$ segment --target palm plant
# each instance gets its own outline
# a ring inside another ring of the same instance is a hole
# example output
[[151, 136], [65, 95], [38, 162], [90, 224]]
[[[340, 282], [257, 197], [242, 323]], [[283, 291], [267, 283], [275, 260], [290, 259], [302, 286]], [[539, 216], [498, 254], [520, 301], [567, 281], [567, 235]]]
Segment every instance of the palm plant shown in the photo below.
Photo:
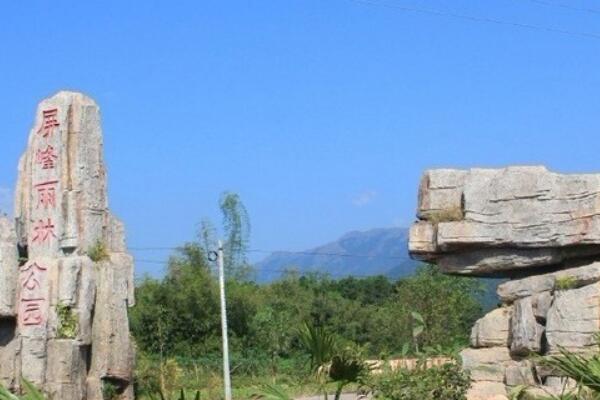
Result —
[[[560, 355], [551, 356], [543, 358], [539, 358], [539, 363], [551, 368], [559, 374], [572, 379], [577, 383], [576, 389], [568, 391], [564, 387], [562, 395], [550, 395], [534, 398], [537, 400], [600, 400], [600, 354], [595, 354], [591, 356], [574, 353], [563, 348], [559, 348]], [[526, 387], [518, 387], [513, 392], [511, 398], [516, 400], [527, 399]], [[596, 342], [600, 345], [600, 335], [595, 335]]]
[[420, 313], [416, 312], [411, 312], [413, 323], [413, 327], [412, 334], [416, 353], [419, 353], [419, 340], [420, 336], [424, 333], [426, 326], [424, 319]]
[[346, 385], [358, 382], [370, 371], [370, 367], [364, 362], [360, 353], [357, 349], [350, 347], [342, 349], [334, 335], [326, 331], [323, 328], [311, 326], [306, 323], [299, 331], [299, 337], [302, 344], [309, 353], [311, 357], [311, 368], [315, 372], [321, 384], [325, 400], [329, 399], [325, 385], [329, 381], [337, 384], [334, 399], [339, 400]]
[[563, 390], [563, 393], [555, 395], [548, 393], [545, 395], [532, 395], [527, 392], [528, 386], [524, 385], [520, 385], [512, 389], [509, 395], [510, 400], [594, 400], [597, 398], [588, 396], [584, 393], [567, 392]]
[[253, 400], [293, 400], [285, 391], [282, 387], [275, 385], [264, 385], [259, 392], [252, 397]]
[[560, 347], [560, 356], [554, 356], [541, 360], [546, 365], [551, 367], [577, 382], [579, 386], [584, 386], [588, 388], [593, 392], [600, 395], [600, 355], [596, 354], [591, 357], [587, 357], [583, 355], [574, 353]]
[[315, 327], [306, 323], [298, 330], [298, 336], [301, 343], [311, 356], [311, 369], [316, 372], [331, 360], [336, 350], [337, 344], [335, 337], [326, 331], [321, 327]]

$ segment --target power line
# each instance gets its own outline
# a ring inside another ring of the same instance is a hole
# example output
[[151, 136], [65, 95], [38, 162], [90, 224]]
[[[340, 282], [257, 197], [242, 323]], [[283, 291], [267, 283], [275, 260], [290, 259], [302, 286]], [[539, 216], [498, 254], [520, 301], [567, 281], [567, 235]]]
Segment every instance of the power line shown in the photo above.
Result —
[[572, 31], [563, 29], [525, 23], [507, 21], [493, 18], [473, 16], [465, 14], [429, 9], [410, 7], [373, 0], [348, 0], [359, 4], [384, 7], [407, 12], [413, 12], [444, 17], [448, 17], [476, 22], [493, 23], [491, 24], [516, 27], [526, 29], [542, 31], [561, 34], [588, 38], [593, 39], [600, 40], [600, 34], [584, 32]]
[[[305, 255], [312, 256], [338, 257], [343, 258], [375, 258], [403, 260], [407, 257], [399, 256], [374, 256], [366, 254], [337, 253], [327, 252], [296, 251], [282, 250], [250, 249], [246, 251], [249, 253], [276, 254]], [[173, 251], [182, 249], [184, 247], [130, 247], [129, 249], [133, 251]]]
[[[299, 270], [293, 267], [288, 268], [255, 268], [254, 271], [257, 272], [276, 272], [280, 273], [295, 272], [299, 273], [300, 275], [305, 274], [316, 273], [323, 272], [321, 271], [312, 269], [312, 270], [305, 271]], [[325, 275], [329, 275], [332, 277], [348, 276], [359, 277], [367, 277], [376, 276], [382, 274], [364, 274], [348, 273], [348, 274], [341, 272], [334, 274], [328, 272], [324, 272]], [[135, 259], [136, 262], [166, 266], [170, 263], [163, 261], [159, 260], [139, 259]], [[210, 267], [212, 272], [216, 272], [216, 267]]]
[[[273, 251], [256, 249], [252, 249], [247, 252], [259, 253], [276, 254], [295, 254], [302, 255], [319, 256], [336, 257], [359, 258], [374, 258], [375, 256], [370, 255], [362, 254], [336, 253], [319, 252], [301, 251]], [[407, 257], [398, 256], [377, 256], [375, 257], [389, 259], [404, 259]]]
[[571, 10], [576, 11], [586, 12], [596, 14], [600, 14], [600, 10], [591, 8], [580, 7], [574, 6], [567, 4], [548, 1], [542, 0], [526, 0], [528, 1], [539, 4], [548, 6], [552, 6]]

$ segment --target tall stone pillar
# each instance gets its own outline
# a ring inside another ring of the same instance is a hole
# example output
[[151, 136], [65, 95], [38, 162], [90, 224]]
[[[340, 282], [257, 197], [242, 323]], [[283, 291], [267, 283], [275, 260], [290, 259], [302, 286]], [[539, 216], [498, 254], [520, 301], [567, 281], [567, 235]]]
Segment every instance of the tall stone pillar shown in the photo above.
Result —
[[19, 175], [15, 199], [15, 224], [0, 219], [0, 380], [14, 390], [19, 390], [21, 376], [44, 390], [53, 400], [101, 400], [103, 387], [111, 384], [119, 394], [119, 399], [133, 399], [132, 376], [134, 355], [129, 333], [127, 309], [134, 304], [133, 259], [126, 251], [123, 226], [108, 210], [106, 171], [103, 159], [103, 145], [99, 109], [93, 100], [80, 93], [61, 92], [39, 104], [25, 153], [19, 162]]

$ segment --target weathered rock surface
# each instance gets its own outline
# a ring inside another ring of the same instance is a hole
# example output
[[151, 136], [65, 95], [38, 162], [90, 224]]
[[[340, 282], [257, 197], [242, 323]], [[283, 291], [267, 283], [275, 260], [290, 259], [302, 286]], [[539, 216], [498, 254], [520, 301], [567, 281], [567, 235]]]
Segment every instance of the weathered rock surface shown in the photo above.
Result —
[[463, 368], [471, 373], [471, 378], [476, 381], [504, 382], [506, 366], [513, 364], [508, 347], [491, 347], [493, 348], [469, 349], [463, 350], [460, 355], [462, 362]]
[[511, 340], [510, 344], [511, 354], [518, 356], [526, 356], [531, 354], [540, 352], [542, 344], [542, 336], [544, 329], [536, 320], [533, 309], [533, 305], [530, 297], [526, 297], [518, 300], [514, 303], [514, 310], [511, 321]]
[[568, 268], [554, 272], [531, 276], [526, 278], [511, 280], [503, 283], [498, 286], [497, 293], [500, 299], [504, 302], [512, 302], [517, 299], [543, 293], [553, 291], [562, 284], [566, 283], [573, 288], [584, 286], [600, 281], [600, 262], [592, 262], [591, 264], [572, 268]]
[[6, 217], [0, 215], [0, 318], [10, 318], [16, 316], [16, 295], [18, 279], [18, 254], [16, 234], [14, 224]]
[[435, 261], [447, 272], [481, 275], [501, 275], [510, 276], [517, 270], [534, 268], [557, 264], [573, 258], [600, 254], [600, 174], [566, 175], [549, 172], [545, 167], [510, 167], [505, 169], [433, 170], [426, 172], [421, 182], [418, 212], [419, 222], [412, 227], [409, 248], [414, 257]]
[[477, 321], [472, 330], [471, 335], [471, 346], [475, 348], [486, 347], [505, 347], [509, 346], [510, 326], [512, 307], [503, 307], [494, 310]]
[[518, 386], [534, 386], [539, 383], [536, 379], [534, 373], [534, 366], [532, 362], [528, 360], [526, 360], [517, 364], [508, 366], [506, 369], [505, 380], [506, 385], [511, 387]]
[[550, 352], [558, 352], [559, 346], [574, 351], [586, 351], [595, 346], [594, 335], [600, 331], [600, 282], [583, 287], [569, 290], [560, 290], [555, 295], [553, 304], [548, 312], [546, 328], [546, 335]]
[[470, 388], [467, 393], [467, 400], [508, 400], [506, 387], [503, 383], [497, 382], [474, 382]]
[[409, 250], [413, 257], [438, 264], [442, 271], [451, 274], [503, 277], [511, 279], [499, 285], [497, 291], [502, 307], [492, 311], [476, 322], [471, 334], [471, 348], [462, 351], [463, 367], [471, 372], [473, 385], [467, 399], [490, 400], [498, 396], [506, 396], [507, 388], [521, 385], [530, 386], [531, 393], [559, 395], [566, 382], [556, 371], [527, 359], [531, 354], [552, 355], [562, 348], [577, 352], [596, 351], [594, 337], [600, 330], [600, 174], [564, 175], [550, 172], [543, 167], [510, 167], [505, 169], [433, 170], [426, 172], [421, 182], [419, 193], [418, 220], [411, 228]]
[[535, 318], [539, 322], [544, 323], [547, 319], [547, 315], [553, 301], [553, 297], [550, 292], [546, 291], [546, 292], [539, 293], [532, 296], [532, 304]]
[[[51, 400], [102, 400], [102, 383], [114, 384], [119, 392], [118, 400], [133, 400], [132, 378], [133, 348], [129, 335], [127, 309], [134, 304], [133, 291], [133, 260], [126, 252], [123, 224], [109, 213], [99, 109], [93, 100], [79, 93], [61, 92], [39, 104], [35, 125], [30, 133], [27, 150], [19, 162], [19, 176], [15, 198], [16, 225], [0, 217], [0, 382], [14, 389], [19, 389], [21, 376], [27, 378], [46, 392]], [[18, 248], [22, 249], [23, 259], [19, 261]]]

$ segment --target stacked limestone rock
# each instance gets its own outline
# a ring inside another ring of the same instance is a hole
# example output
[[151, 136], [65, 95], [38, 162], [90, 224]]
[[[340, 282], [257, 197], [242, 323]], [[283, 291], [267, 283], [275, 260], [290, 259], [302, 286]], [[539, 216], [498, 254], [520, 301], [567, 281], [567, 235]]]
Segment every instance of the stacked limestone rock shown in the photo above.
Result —
[[22, 376], [42, 389], [54, 400], [103, 400], [102, 390], [109, 386], [118, 392], [118, 400], [133, 399], [132, 371], [134, 355], [129, 333], [127, 308], [133, 305], [133, 260], [126, 250], [123, 225], [108, 211], [99, 108], [90, 98], [78, 93], [61, 92], [39, 104], [27, 150], [20, 161], [15, 203], [16, 224], [6, 218], [0, 218], [0, 383], [15, 391], [20, 389]]
[[560, 346], [578, 352], [596, 351], [594, 335], [600, 330], [600, 261], [600, 218], [600, 175], [563, 175], [550, 172], [542, 167], [511, 167], [506, 169], [434, 170], [426, 172], [422, 180], [419, 194], [418, 221], [411, 229], [409, 249], [413, 257], [438, 264], [445, 273], [473, 276], [510, 278], [497, 287], [501, 305], [478, 321], [471, 332], [471, 348], [462, 352], [463, 367], [470, 371], [473, 383], [468, 399], [483, 400], [505, 397], [511, 386], [530, 385], [533, 391], [555, 393], [561, 392], [566, 381], [556, 373], [534, 364], [532, 355], [556, 354]]

